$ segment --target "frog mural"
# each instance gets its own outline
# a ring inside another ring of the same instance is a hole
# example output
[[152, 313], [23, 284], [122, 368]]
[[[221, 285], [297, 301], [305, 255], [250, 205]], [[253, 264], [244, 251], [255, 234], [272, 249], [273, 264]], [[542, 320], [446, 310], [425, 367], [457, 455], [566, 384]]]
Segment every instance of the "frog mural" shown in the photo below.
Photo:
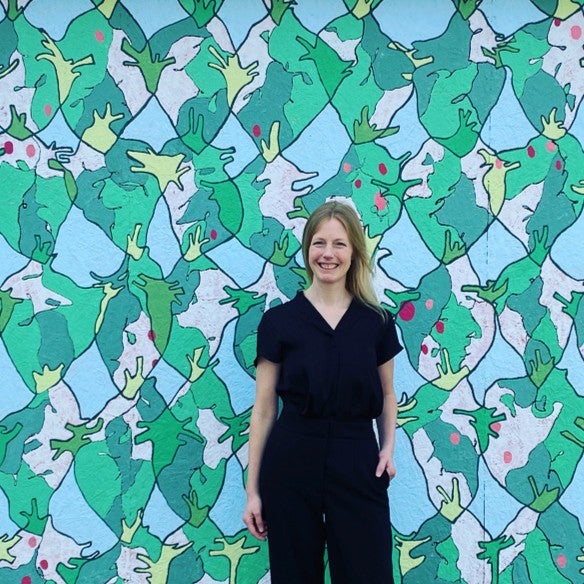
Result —
[[397, 476], [391, 487], [394, 581], [406, 583], [581, 583], [584, 575], [584, 508], [578, 486], [584, 479], [584, 273], [581, 263], [584, 196], [584, 1], [400, 0], [169, 0], [150, 4], [127, 0], [0, 0], [0, 505], [0, 581], [20, 583], [267, 584], [270, 579], [266, 544], [253, 539], [242, 524], [257, 326], [265, 309], [290, 298], [307, 282], [299, 242], [308, 214], [319, 204], [335, 196], [358, 209], [373, 258], [376, 294], [395, 318], [405, 350], [396, 361], [398, 404]]

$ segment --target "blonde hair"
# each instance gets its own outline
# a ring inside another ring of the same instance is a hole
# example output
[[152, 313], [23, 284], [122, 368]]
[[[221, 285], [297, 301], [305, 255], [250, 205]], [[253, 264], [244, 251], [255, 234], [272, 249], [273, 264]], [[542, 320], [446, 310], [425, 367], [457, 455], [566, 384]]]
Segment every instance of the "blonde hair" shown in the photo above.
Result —
[[373, 271], [371, 259], [368, 253], [363, 228], [358, 214], [350, 205], [332, 200], [321, 205], [312, 212], [305, 226], [302, 239], [302, 250], [305, 266], [310, 283], [314, 275], [308, 260], [309, 248], [315, 233], [323, 222], [335, 218], [342, 224], [347, 233], [353, 251], [351, 263], [346, 278], [346, 288], [351, 295], [361, 302], [369, 306], [378, 312], [385, 318], [386, 314], [382, 308], [375, 294], [372, 281]]

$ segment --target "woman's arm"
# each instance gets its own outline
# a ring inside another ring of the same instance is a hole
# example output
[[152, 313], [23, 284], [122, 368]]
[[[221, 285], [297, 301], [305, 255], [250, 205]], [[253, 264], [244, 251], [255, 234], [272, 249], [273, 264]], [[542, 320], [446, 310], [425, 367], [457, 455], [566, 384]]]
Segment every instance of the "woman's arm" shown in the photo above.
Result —
[[269, 434], [277, 414], [277, 401], [276, 386], [279, 375], [280, 365], [260, 357], [256, 370], [256, 394], [250, 422], [248, 471], [246, 488], [247, 496], [247, 502], [243, 516], [243, 520], [248, 529], [257, 539], [265, 540], [267, 533], [266, 525], [263, 520], [261, 502], [259, 494], [259, 474], [262, 455]]
[[395, 441], [395, 434], [397, 419], [397, 401], [393, 384], [394, 363], [393, 358], [378, 367], [378, 371], [380, 378], [383, 391], [384, 400], [382, 413], [376, 420], [378, 431], [380, 447], [379, 460], [376, 470], [376, 476], [381, 476], [383, 472], [387, 472], [390, 479], [395, 476], [396, 470], [393, 461], [393, 457]]

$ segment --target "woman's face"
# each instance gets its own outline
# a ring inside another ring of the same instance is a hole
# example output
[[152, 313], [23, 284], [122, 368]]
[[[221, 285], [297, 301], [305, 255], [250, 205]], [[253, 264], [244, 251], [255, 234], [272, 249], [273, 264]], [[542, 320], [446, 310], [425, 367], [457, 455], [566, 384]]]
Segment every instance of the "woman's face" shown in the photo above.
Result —
[[353, 249], [346, 230], [341, 222], [334, 217], [322, 222], [317, 228], [310, 243], [308, 257], [309, 265], [313, 273], [313, 279], [324, 284], [345, 283], [347, 273], [351, 264]]

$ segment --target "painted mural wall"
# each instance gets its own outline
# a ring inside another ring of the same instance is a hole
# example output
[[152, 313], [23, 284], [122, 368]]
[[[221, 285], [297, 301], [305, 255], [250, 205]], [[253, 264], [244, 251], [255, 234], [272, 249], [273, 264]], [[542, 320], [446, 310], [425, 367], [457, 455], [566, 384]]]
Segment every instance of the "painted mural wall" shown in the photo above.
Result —
[[268, 584], [267, 546], [251, 537], [241, 522], [257, 325], [264, 309], [292, 297], [306, 282], [298, 241], [308, 213], [331, 196], [350, 202], [360, 211], [376, 267], [376, 291], [394, 315], [406, 350], [396, 360], [396, 387], [399, 397], [398, 474], [390, 489], [396, 583], [584, 583], [584, 218], [584, 13], [581, 0], [271, 0], [0, 0], [0, 583]]

